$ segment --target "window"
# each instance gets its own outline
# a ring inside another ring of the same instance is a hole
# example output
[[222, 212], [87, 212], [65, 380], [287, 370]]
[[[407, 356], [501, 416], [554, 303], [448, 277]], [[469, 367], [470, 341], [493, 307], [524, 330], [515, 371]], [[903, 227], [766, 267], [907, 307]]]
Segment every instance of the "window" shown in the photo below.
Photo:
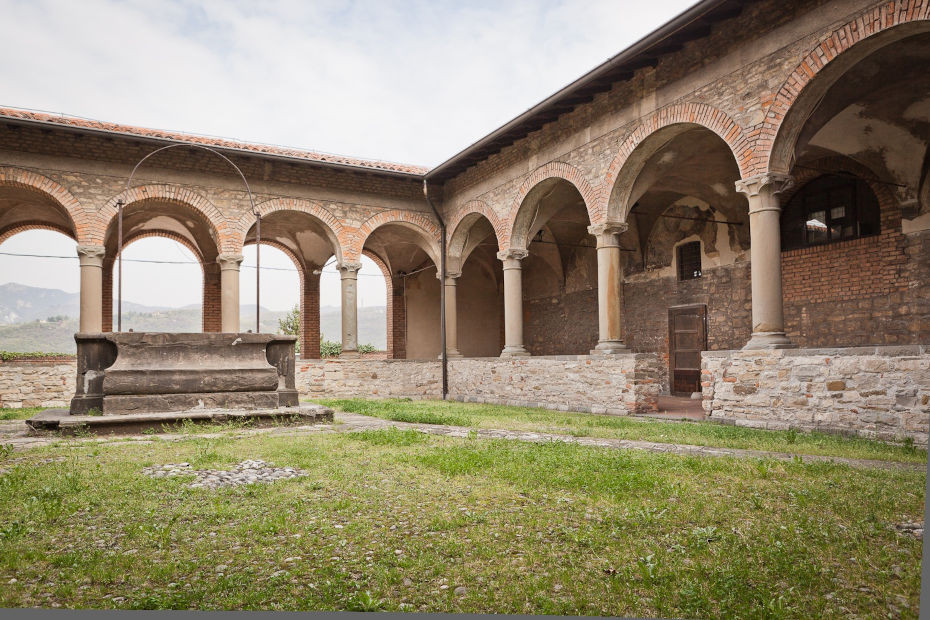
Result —
[[682, 281], [701, 277], [702, 273], [701, 266], [701, 246], [700, 241], [695, 241], [682, 244], [677, 247], [678, 279]]
[[781, 218], [782, 236], [782, 249], [789, 250], [879, 234], [880, 229], [878, 200], [866, 182], [850, 175], [829, 174], [817, 178], [803, 186], [786, 205]]

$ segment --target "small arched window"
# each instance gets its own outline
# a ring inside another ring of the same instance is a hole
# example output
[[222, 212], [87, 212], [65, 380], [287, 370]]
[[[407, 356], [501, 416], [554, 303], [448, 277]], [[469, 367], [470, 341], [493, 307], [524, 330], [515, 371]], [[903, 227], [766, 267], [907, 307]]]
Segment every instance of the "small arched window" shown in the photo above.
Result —
[[784, 208], [781, 218], [782, 240], [782, 249], [789, 250], [880, 234], [880, 218], [878, 201], [868, 184], [863, 180], [850, 175], [827, 174], [808, 182], [794, 195]]

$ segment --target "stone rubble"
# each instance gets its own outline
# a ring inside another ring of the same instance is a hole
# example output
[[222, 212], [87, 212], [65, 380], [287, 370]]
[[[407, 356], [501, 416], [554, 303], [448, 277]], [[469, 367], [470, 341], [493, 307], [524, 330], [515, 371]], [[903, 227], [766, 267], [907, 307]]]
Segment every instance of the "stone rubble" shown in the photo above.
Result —
[[193, 474], [197, 477], [188, 485], [192, 488], [204, 488], [213, 489], [224, 486], [236, 486], [257, 483], [269, 483], [284, 479], [290, 479], [309, 475], [305, 471], [291, 467], [277, 468], [270, 463], [260, 460], [245, 460], [236, 465], [230, 470], [193, 470], [189, 463], [168, 464], [143, 468], [142, 473], [153, 478], [162, 478]]

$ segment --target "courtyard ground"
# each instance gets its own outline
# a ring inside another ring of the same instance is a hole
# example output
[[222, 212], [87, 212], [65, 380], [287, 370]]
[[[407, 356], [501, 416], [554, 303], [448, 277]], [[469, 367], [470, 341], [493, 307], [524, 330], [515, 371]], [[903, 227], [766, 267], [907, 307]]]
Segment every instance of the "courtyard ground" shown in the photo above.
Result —
[[[890, 467], [752, 457], [749, 453], [715, 456], [587, 446], [563, 441], [521, 441], [487, 436], [509, 416], [488, 411], [486, 424], [471, 405], [440, 411], [469, 418], [462, 431], [427, 434], [402, 422], [340, 414], [332, 425], [262, 429], [210, 427], [128, 439], [62, 438], [43, 445], [19, 442], [10, 432], [0, 463], [0, 606], [9, 607], [386, 610], [708, 617], [917, 617], [921, 542], [912, 528], [923, 520], [925, 470], [910, 458], [908, 448], [855, 440], [843, 456], [884, 459]], [[210, 474], [195, 478], [194, 470], [228, 470], [250, 458], [306, 474], [265, 484], [211, 487]], [[188, 462], [178, 476], [152, 477], [143, 468]], [[394, 413], [422, 417], [430, 403], [393, 403]], [[697, 424], [630, 420], [647, 428], [703, 428]], [[596, 434], [623, 430], [579, 423], [578, 429]], [[806, 446], [800, 433], [790, 446]]]

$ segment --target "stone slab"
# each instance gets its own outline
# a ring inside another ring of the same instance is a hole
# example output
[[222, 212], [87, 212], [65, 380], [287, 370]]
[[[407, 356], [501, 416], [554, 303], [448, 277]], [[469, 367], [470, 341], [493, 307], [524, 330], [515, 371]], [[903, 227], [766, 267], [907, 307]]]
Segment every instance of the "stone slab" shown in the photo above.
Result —
[[80, 415], [70, 415], [68, 409], [49, 409], [26, 421], [27, 425], [35, 431], [58, 432], [69, 434], [80, 432], [89, 432], [97, 434], [130, 434], [149, 429], [171, 431], [170, 426], [190, 422], [202, 424], [235, 421], [247, 421], [256, 426], [290, 423], [301, 425], [333, 421], [333, 410], [320, 405], [304, 404], [298, 407], [274, 408], [248, 410], [236, 409], [200, 409], [183, 411], [92, 416]]

